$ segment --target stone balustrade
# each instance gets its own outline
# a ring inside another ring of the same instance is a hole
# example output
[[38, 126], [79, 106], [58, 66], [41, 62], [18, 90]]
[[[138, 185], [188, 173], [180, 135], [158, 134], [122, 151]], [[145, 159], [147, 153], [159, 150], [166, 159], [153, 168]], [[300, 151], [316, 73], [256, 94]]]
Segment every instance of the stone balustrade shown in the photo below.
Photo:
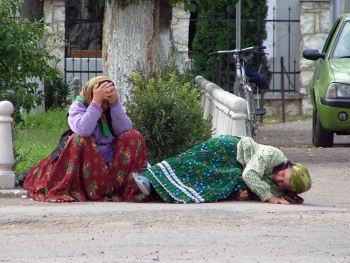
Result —
[[15, 187], [15, 175], [12, 169], [14, 164], [13, 144], [12, 139], [12, 134], [11, 123], [13, 122], [13, 118], [11, 116], [14, 110], [12, 103], [8, 101], [1, 101], [0, 104], [0, 189], [10, 189]]
[[207, 80], [201, 76], [197, 76], [195, 79], [197, 85], [198, 85], [201, 92], [201, 104], [203, 111], [203, 118], [207, 119], [210, 115], [212, 118], [212, 123], [214, 130], [213, 138], [220, 135], [242, 135], [246, 136], [246, 127], [245, 123], [246, 115], [245, 111], [246, 109], [246, 103], [244, 99], [236, 96], [235, 95], [224, 90], [215, 84]]

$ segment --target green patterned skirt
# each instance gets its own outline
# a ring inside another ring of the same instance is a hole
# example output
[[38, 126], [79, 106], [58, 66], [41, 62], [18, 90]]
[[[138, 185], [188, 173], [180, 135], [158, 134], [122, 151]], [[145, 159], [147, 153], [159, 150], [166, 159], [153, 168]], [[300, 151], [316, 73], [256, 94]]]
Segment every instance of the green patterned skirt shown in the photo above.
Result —
[[165, 202], [173, 202], [175, 201], [184, 203], [215, 202], [221, 200], [233, 200], [237, 191], [243, 189], [248, 189], [242, 179], [242, 165], [236, 160], [237, 150], [237, 144], [241, 138], [228, 135], [223, 135], [211, 139], [179, 155], [170, 158], [147, 169], [141, 171], [148, 177], [156, 191]]

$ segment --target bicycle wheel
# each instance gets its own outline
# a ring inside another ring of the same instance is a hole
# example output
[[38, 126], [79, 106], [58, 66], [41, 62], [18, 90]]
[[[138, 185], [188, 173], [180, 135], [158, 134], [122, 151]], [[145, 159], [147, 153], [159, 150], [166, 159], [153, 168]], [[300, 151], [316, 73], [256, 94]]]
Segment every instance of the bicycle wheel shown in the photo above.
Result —
[[246, 118], [246, 132], [247, 136], [254, 138], [257, 143], [259, 140], [258, 121], [257, 117], [256, 112], [257, 107], [256, 102], [251, 91], [251, 87], [247, 84], [240, 83], [242, 84], [238, 87], [239, 96], [245, 99], [247, 107], [246, 110], [247, 117]]
[[258, 128], [259, 121], [258, 117], [256, 113], [257, 109], [257, 101], [254, 97], [252, 92], [248, 92], [247, 96], [248, 96], [249, 103], [246, 104], [248, 104], [250, 108], [249, 112], [250, 116], [250, 123], [251, 135], [258, 144], [259, 141], [259, 126]]
[[250, 113], [249, 100], [246, 99], [246, 88], [244, 83], [242, 82], [237, 82], [237, 80], [234, 84], [234, 90], [233, 90], [235, 95], [242, 98], [246, 101], [246, 107], [245, 111], [246, 115], [245, 123], [246, 127], [246, 136], [252, 137], [252, 132], [250, 122], [251, 124]]

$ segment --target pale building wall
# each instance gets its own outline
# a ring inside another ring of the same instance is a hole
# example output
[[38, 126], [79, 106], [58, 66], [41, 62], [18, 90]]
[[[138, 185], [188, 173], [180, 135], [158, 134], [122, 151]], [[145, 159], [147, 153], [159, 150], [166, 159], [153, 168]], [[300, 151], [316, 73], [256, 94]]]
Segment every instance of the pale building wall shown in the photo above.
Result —
[[[289, 24], [286, 22], [269, 22], [266, 24], [267, 38], [263, 44], [267, 47], [266, 52], [268, 53], [267, 58], [269, 69], [272, 71], [281, 71], [281, 56], [283, 58], [285, 70], [293, 73], [295, 65], [299, 66], [299, 61], [300, 57], [299, 52], [299, 47], [301, 39], [300, 25], [296, 22], [292, 22]], [[267, 0], [268, 10], [266, 20], [300, 20], [300, 5], [299, 0], [279, 1], [281, 0]], [[264, 100], [264, 106], [267, 110], [267, 114], [282, 114], [282, 97], [281, 93], [266, 93]], [[289, 115], [296, 115], [302, 113], [301, 102], [303, 98], [302, 95], [285, 93], [285, 113]], [[274, 74], [269, 86], [279, 89], [282, 87], [281, 76], [280, 74]], [[286, 76], [284, 77], [284, 89], [293, 89]], [[290, 74], [290, 79], [296, 79], [296, 83], [299, 83], [299, 74], [294, 75]], [[299, 92], [300, 88], [297, 84], [294, 89]], [[294, 70], [298, 71], [298, 67]]]

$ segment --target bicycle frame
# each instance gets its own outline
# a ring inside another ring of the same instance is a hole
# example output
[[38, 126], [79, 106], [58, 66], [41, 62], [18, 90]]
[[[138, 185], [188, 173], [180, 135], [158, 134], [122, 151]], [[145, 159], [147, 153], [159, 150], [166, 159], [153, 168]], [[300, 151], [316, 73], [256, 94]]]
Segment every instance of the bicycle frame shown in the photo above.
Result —
[[252, 88], [246, 76], [245, 69], [245, 64], [239, 54], [234, 54], [233, 57], [236, 64], [235, 75], [236, 73], [236, 81], [235, 85], [237, 89], [234, 94], [243, 98], [246, 100], [246, 112], [247, 116], [246, 121], [246, 130], [247, 136], [255, 137], [258, 143], [258, 123], [256, 120], [255, 110], [255, 106], [252, 97]]

